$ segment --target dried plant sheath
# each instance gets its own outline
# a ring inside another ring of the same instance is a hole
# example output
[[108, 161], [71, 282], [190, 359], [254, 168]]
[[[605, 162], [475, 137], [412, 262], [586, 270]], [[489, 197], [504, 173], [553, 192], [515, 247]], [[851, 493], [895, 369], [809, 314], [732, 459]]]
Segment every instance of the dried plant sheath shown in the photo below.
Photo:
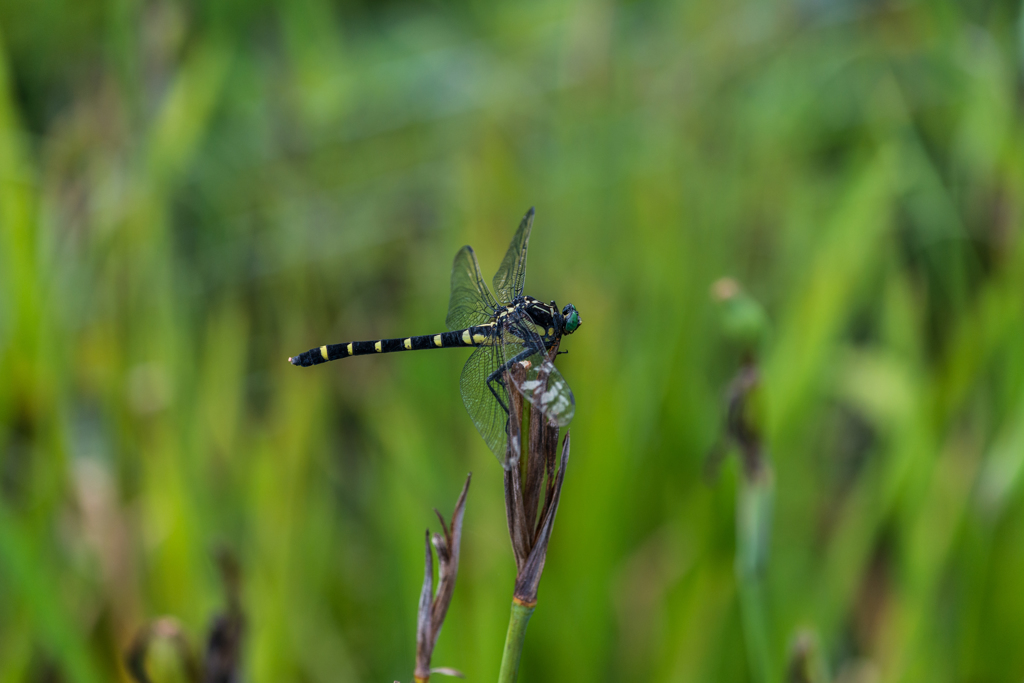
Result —
[[417, 681], [429, 679], [430, 658], [431, 658], [435, 640], [432, 636], [432, 602], [434, 590], [433, 579], [434, 572], [433, 561], [433, 554], [430, 541], [430, 533], [429, 528], [425, 533], [425, 569], [424, 580], [418, 606], [416, 667], [414, 675]]
[[[522, 396], [517, 392], [512, 392], [510, 403], [509, 434], [504, 478], [507, 521], [518, 573], [529, 555], [531, 534], [527, 519], [526, 508], [523, 494], [520, 464], [521, 429], [524, 404]], [[518, 381], [525, 375], [525, 368], [517, 364], [509, 372], [510, 377], [507, 381], [511, 383]]]
[[[416, 682], [428, 681], [432, 671], [430, 664], [433, 651], [451, 601], [457, 576], [463, 519], [466, 499], [471, 479], [469, 474], [454, 510], [449, 528], [440, 512], [435, 509], [443, 532], [431, 535], [427, 529], [425, 544], [425, 574], [419, 602], [417, 626], [417, 641], [416, 664], [414, 675]], [[435, 593], [433, 578], [433, 556], [431, 545], [437, 554], [438, 566], [438, 585]], [[444, 668], [433, 670], [448, 675], [460, 675], [453, 669]]]
[[541, 517], [541, 521], [536, 540], [523, 567], [519, 571], [517, 575], [514, 598], [526, 605], [532, 605], [536, 603], [539, 584], [546, 559], [546, 553], [558, 506], [561, 490], [570, 450], [570, 438], [568, 432], [564, 439], [560, 463], [553, 489], [553, 496]]
[[[536, 529], [538, 504], [542, 484], [544, 480], [546, 456], [553, 455], [553, 449], [549, 449], [547, 438], [553, 438], [557, 443], [558, 425], [542, 418], [533, 419], [533, 411], [531, 407], [531, 418], [528, 425], [529, 429], [528, 449], [525, 473], [525, 484], [523, 493], [526, 525], [527, 529]], [[545, 387], [552, 366], [549, 362], [539, 370], [537, 378], [539, 388]], [[549, 360], [554, 358], [558, 351], [558, 344], [554, 344]], [[549, 437], [553, 429], [554, 435]], [[533, 535], [530, 540], [536, 540]], [[549, 459], [553, 462], [553, 457]]]
[[544, 430], [542, 426], [543, 420], [530, 420], [529, 427], [528, 450], [525, 470], [523, 495], [526, 525], [528, 529], [535, 529], [538, 506], [544, 475], [544, 462], [543, 447], [541, 434]]
[[525, 521], [525, 508], [523, 499], [521, 482], [518, 467], [511, 470], [506, 470], [505, 475], [506, 510], [508, 517], [509, 530], [518, 572], [522, 567], [528, 556], [530, 548], [530, 534]]
[[[541, 436], [542, 440], [541, 449], [544, 459], [546, 478], [545, 496], [539, 519], [546, 519], [552, 504], [556, 499], [556, 484], [560, 492], [561, 480], [556, 474], [556, 453], [559, 429], [556, 425], [547, 424], [544, 429]], [[543, 525], [536, 527], [537, 531], [533, 541], [535, 546]], [[561, 462], [560, 468], [563, 475], [566, 462]], [[565, 438], [568, 439], [568, 431]], [[566, 450], [565, 456], [569, 455]]]

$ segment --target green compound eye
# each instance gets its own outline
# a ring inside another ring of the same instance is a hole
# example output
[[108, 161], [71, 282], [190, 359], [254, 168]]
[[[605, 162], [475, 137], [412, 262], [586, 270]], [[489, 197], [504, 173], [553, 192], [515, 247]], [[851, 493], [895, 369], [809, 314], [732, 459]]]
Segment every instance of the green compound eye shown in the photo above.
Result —
[[568, 304], [562, 311], [564, 319], [563, 322], [563, 329], [566, 334], [571, 334], [582, 324], [577, 310], [572, 304]]

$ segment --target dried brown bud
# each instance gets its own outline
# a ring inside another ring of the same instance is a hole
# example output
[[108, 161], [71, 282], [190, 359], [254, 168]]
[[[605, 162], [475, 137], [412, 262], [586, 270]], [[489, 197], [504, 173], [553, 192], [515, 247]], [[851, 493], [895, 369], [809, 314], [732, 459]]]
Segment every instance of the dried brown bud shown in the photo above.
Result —
[[[528, 429], [529, 443], [525, 462], [521, 462], [521, 431], [525, 403], [518, 391], [511, 392], [508, 448], [506, 458], [505, 485], [506, 513], [510, 536], [517, 567], [517, 577], [514, 598], [526, 605], [535, 605], [539, 583], [546, 557], [547, 548], [557, 509], [569, 453], [570, 439], [567, 431], [563, 443], [561, 458], [557, 457], [559, 428], [547, 420], [540, 411], [531, 407], [528, 414]], [[519, 386], [527, 369], [516, 365], [509, 369], [508, 386]], [[546, 378], [543, 371], [537, 376], [538, 387], [543, 388]], [[549, 360], [553, 360], [558, 351], [557, 346], [550, 351]]]
[[[430, 662], [434, 648], [452, 598], [457, 575], [462, 526], [466, 498], [471, 478], [469, 474], [453, 512], [449, 528], [440, 512], [435, 510], [443, 532], [431, 535], [427, 529], [425, 540], [425, 575], [418, 608], [416, 665], [414, 676], [416, 681], [427, 681], [432, 671], [446, 674], [454, 669], [430, 669]], [[438, 587], [434, 593], [433, 556], [431, 545], [436, 552], [438, 561]]]

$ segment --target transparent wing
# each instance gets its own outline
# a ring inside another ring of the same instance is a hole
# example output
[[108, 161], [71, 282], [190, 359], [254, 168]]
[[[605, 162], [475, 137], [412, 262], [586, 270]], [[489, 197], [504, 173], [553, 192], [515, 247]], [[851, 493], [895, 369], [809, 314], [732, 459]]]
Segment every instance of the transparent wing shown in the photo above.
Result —
[[493, 279], [493, 283], [495, 294], [502, 303], [510, 303], [517, 297], [522, 295], [524, 287], [528, 243], [535, 211], [531, 207], [522, 220], [501, 264]]
[[575, 406], [574, 396], [566, 381], [551, 361], [542, 354], [537, 354], [528, 358], [531, 365], [523, 382], [517, 387], [524, 397], [552, 423], [562, 427], [568, 426], [574, 416]]
[[491, 320], [497, 305], [483, 280], [473, 249], [468, 245], [461, 248], [454, 259], [451, 280], [451, 292], [446, 324], [449, 330], [457, 330], [482, 324]]
[[502, 353], [502, 368], [517, 362], [528, 361], [529, 366], [524, 378], [515, 388], [552, 423], [562, 427], [570, 423], [574, 415], [575, 403], [573, 393], [564, 378], [548, 358], [544, 344], [529, 316], [520, 310], [509, 315], [500, 332], [500, 346]]
[[504, 462], [508, 433], [508, 413], [506, 408], [509, 404], [508, 390], [500, 380], [488, 383], [488, 379], [502, 365], [500, 349], [495, 346], [479, 346], [465, 363], [460, 380], [460, 389], [466, 409], [481, 436], [500, 462]]

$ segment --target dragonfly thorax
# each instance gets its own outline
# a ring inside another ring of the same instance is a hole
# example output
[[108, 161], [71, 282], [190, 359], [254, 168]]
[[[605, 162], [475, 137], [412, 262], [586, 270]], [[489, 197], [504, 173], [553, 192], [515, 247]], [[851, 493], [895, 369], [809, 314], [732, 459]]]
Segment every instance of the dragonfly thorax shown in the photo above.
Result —
[[515, 308], [522, 312], [535, 325], [537, 334], [548, 344], [553, 343], [562, 333], [562, 320], [556, 307], [527, 296], [522, 298]]
[[526, 296], [508, 307], [509, 312], [516, 309], [524, 311], [539, 329], [538, 334], [547, 342], [552, 342], [564, 334], [572, 334], [582, 323], [578, 312], [574, 305], [570, 304], [564, 307], [560, 314], [554, 300], [548, 305], [532, 297]]

